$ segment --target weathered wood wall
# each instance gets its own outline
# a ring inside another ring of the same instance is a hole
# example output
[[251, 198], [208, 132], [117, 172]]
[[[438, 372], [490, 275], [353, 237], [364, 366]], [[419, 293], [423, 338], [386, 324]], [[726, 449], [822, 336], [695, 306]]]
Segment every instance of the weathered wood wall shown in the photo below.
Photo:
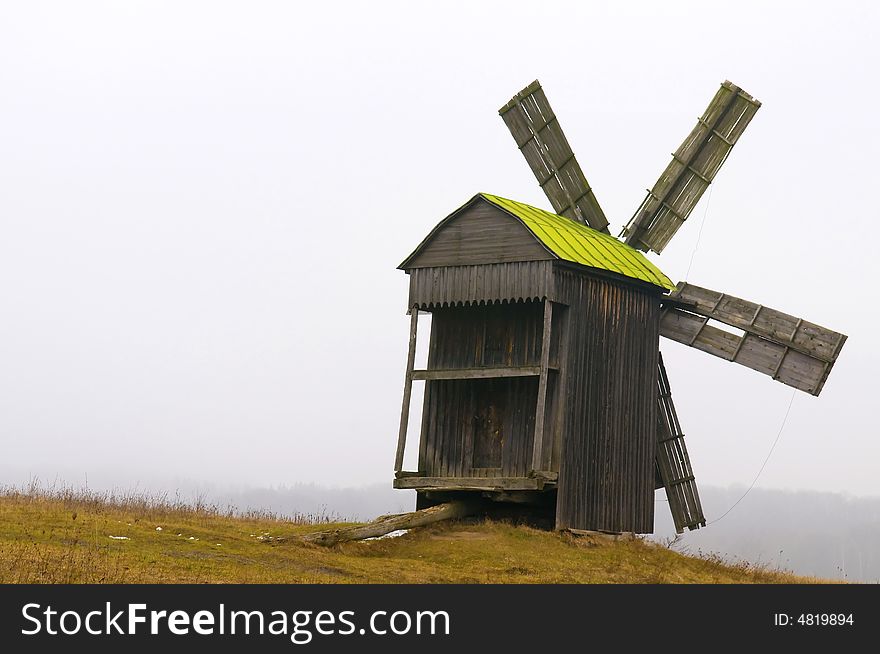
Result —
[[657, 421], [657, 375], [660, 305], [658, 293], [648, 293], [634, 287], [560, 269], [555, 275], [559, 299], [568, 305], [568, 343], [563, 347], [564, 385], [562, 399], [566, 412], [562, 430], [556, 523], [558, 528], [569, 528], [647, 533], [653, 531], [654, 489], [654, 467]]
[[525, 226], [498, 207], [480, 198], [476, 198], [438, 225], [427, 238], [425, 247], [417, 256], [409, 258], [405, 264], [407, 270], [427, 267], [472, 265], [554, 259]]
[[467, 368], [497, 366], [522, 366], [537, 365], [540, 360], [543, 311], [542, 303], [532, 301], [465, 307], [443, 308], [432, 312], [432, 331], [428, 357], [428, 369]]
[[516, 377], [509, 378], [466, 380], [448, 380], [427, 382], [426, 399], [424, 408], [419, 470], [427, 477], [526, 477], [531, 462], [538, 377]]
[[[538, 381], [538, 377], [511, 377], [494, 379], [438, 380], [426, 382], [418, 469], [423, 475], [432, 477], [511, 476], [523, 477], [528, 475], [532, 452]], [[432, 370], [502, 366], [532, 366], [540, 363], [543, 313], [541, 302], [522, 302], [511, 304], [441, 308], [433, 311], [428, 367]]]

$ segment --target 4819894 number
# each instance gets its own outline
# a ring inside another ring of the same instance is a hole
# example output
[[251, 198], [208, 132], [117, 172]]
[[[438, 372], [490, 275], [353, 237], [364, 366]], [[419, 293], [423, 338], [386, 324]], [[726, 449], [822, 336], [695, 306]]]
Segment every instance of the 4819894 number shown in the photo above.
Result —
[[853, 614], [837, 613], [806, 613], [800, 614], [796, 617], [792, 615], [782, 613], [778, 613], [774, 615], [774, 626], [791, 626], [793, 625], [811, 627], [809, 626], [852, 626], [854, 622]]

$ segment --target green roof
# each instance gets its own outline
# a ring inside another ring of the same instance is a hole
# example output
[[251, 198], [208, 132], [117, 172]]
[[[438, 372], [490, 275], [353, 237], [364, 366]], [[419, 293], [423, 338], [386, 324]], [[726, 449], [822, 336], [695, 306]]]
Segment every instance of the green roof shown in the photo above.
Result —
[[616, 273], [671, 290], [675, 290], [675, 284], [640, 252], [612, 236], [598, 231], [571, 219], [522, 203], [481, 192], [481, 197], [520, 220], [550, 252], [563, 260]]

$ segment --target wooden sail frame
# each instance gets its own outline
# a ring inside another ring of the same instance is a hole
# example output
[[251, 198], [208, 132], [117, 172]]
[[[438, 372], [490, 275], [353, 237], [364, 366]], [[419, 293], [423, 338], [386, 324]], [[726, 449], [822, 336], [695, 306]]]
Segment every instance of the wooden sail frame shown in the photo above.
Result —
[[579, 164], [539, 83], [536, 79], [511, 99], [499, 112], [556, 213], [585, 224], [601, 232], [609, 233], [607, 220]]
[[[848, 336], [777, 310], [727, 294], [680, 282], [665, 306], [661, 317], [660, 332], [662, 336], [770, 376], [775, 380], [818, 397]], [[741, 331], [736, 333], [713, 325], [711, 321], [725, 324]]]
[[665, 489], [676, 532], [681, 534], [686, 527], [692, 531], [706, 525], [692, 467], [689, 458], [682, 431], [672, 399], [671, 389], [661, 354], [658, 358], [658, 413], [657, 446], [655, 461], [661, 482]]
[[757, 100], [729, 81], [725, 80], [690, 134], [672, 155], [672, 160], [645, 198], [621, 234], [629, 245], [645, 251], [649, 249], [659, 254], [686, 220], [718, 172], [738, 140], [761, 105]]

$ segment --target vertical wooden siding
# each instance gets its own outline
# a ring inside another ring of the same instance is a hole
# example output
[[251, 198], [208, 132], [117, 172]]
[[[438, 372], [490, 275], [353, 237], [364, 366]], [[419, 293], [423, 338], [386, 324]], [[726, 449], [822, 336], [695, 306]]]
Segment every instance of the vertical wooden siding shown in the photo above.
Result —
[[496, 366], [520, 366], [537, 365], [540, 359], [543, 315], [541, 302], [519, 302], [519, 303], [443, 308], [432, 311], [432, 327], [428, 359], [428, 369], [466, 368]]
[[553, 271], [553, 261], [533, 261], [529, 262], [423, 268], [408, 270], [410, 286], [408, 307], [417, 306], [422, 309], [447, 306], [533, 299], [552, 297]]
[[556, 523], [558, 528], [569, 528], [647, 533], [653, 531], [654, 487], [654, 468], [657, 416], [657, 366], [659, 330], [659, 300], [657, 296], [637, 290], [630, 286], [558, 269], [556, 274], [557, 294], [568, 306], [568, 340], [565, 359], [561, 364], [566, 367], [564, 395], [565, 419], [563, 427]]
[[[530, 471], [538, 381], [537, 376], [495, 379], [427, 381], [425, 394], [420, 445], [419, 470], [427, 476], [448, 477], [475, 476], [524, 476]], [[537, 365], [540, 360], [543, 312], [541, 302], [439, 308], [433, 311], [428, 369]]]
[[494, 379], [429, 381], [426, 393], [423, 421], [419, 469], [428, 477], [466, 477], [489, 476], [522, 477], [527, 475], [531, 461], [537, 390], [537, 377]]

